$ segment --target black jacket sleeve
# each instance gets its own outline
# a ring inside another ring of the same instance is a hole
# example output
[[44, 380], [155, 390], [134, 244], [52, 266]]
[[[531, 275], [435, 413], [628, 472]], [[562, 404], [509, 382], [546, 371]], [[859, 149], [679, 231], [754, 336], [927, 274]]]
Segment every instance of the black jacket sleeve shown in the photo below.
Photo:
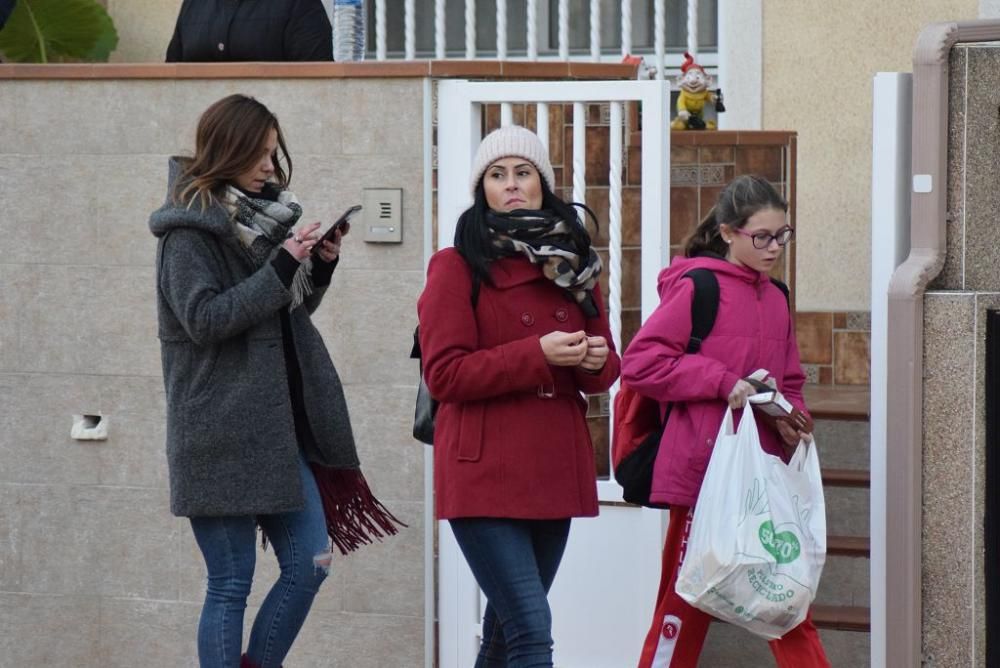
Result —
[[332, 27], [321, 0], [295, 0], [284, 34], [285, 61], [332, 61]]
[[167, 49], [165, 62], [182, 62], [183, 50], [181, 38], [182, 26], [182, 22], [185, 11], [188, 4], [187, 0], [185, 0], [178, 13], [178, 17], [175, 25], [175, 29]]

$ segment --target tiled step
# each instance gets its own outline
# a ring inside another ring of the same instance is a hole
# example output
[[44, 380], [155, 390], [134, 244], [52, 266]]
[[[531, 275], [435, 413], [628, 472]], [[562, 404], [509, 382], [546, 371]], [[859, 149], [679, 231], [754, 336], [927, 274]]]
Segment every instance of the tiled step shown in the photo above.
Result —
[[865, 421], [870, 420], [870, 392], [868, 386], [807, 384], [803, 391], [806, 404], [814, 419]]
[[817, 385], [810, 383], [805, 386], [802, 391], [805, 396], [806, 404], [815, 420], [858, 420], [867, 422], [871, 414], [871, 393], [866, 385]]
[[821, 473], [824, 486], [855, 488], [870, 488], [870, 472], [866, 470], [831, 468], [823, 468]]
[[827, 555], [862, 558], [868, 558], [870, 555], [870, 541], [869, 537], [857, 536], [851, 536], [829, 535], [827, 538]]
[[811, 611], [813, 622], [818, 628], [827, 629], [833, 629], [866, 633], [870, 631], [870, 609], [866, 607], [852, 606], [841, 606], [813, 605]]
[[[727, 624], [711, 624], [697, 668], [774, 668], [775, 660], [766, 641], [741, 628]], [[867, 668], [870, 664], [870, 640], [868, 634], [830, 629], [820, 629], [820, 637], [830, 665], [839, 668]]]

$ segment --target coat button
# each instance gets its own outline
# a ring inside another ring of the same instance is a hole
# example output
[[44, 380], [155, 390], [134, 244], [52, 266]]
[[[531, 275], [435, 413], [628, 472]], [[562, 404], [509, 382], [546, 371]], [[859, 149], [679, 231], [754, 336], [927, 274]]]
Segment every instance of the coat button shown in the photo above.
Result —
[[225, 50], [225, 46], [224, 43], [220, 42], [219, 44], [218, 42], [218, 49], [221, 53], [222, 52]]
[[530, 326], [534, 324], [534, 318], [532, 314], [528, 312], [524, 312], [521, 316], [521, 321], [524, 326]]
[[557, 321], [562, 322], [566, 322], [569, 316], [568, 311], [564, 308], [558, 308], [555, 312], [554, 316]]

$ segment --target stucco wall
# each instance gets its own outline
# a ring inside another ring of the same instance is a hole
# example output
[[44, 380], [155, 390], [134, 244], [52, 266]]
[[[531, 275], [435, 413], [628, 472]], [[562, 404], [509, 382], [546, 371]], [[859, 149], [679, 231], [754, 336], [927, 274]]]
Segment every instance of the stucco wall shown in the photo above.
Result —
[[912, 71], [912, 49], [922, 26], [936, 21], [976, 19], [980, 9], [978, 0], [888, 0], [881, 2], [850, 0], [834, 3], [796, 0], [767, 0], [763, 5], [763, 128], [798, 131], [798, 163], [797, 306], [799, 310], [869, 310], [871, 244], [870, 225], [872, 82], [875, 71]]
[[119, 45], [111, 57], [111, 62], [163, 62], [181, 4], [181, 0], [107, 0], [106, 6], [115, 23], [119, 36]]
[[[293, 186], [304, 206], [304, 219], [329, 221], [346, 206], [360, 201], [363, 187], [403, 188], [403, 245], [365, 245], [358, 234], [349, 236], [330, 292], [315, 318], [343, 378], [364, 468], [374, 490], [409, 527], [400, 535], [348, 557], [338, 556], [288, 663], [297, 666], [417, 666], [423, 663], [423, 451], [409, 436], [416, 369], [407, 356], [422, 277], [422, 92], [420, 80], [302, 80], [2, 81], [0, 95], [0, 199], [5, 205], [0, 231], [0, 421], [0, 666], [194, 666], [195, 636], [205, 573], [187, 521], [169, 515], [164, 448], [164, 402], [155, 319], [154, 242], [145, 221], [164, 198], [167, 155], [191, 149], [196, 118], [211, 102], [230, 92], [251, 92], [280, 116], [294, 162]], [[70, 440], [71, 413], [104, 413], [111, 434], [105, 443]], [[273, 552], [261, 553], [246, 626], [276, 573]]]

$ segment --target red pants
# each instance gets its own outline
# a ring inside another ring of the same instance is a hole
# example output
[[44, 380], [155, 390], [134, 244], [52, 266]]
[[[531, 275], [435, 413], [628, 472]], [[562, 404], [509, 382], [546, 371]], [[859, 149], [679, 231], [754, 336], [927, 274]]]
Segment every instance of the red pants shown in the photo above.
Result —
[[[664, 548], [660, 583], [652, 626], [647, 634], [638, 668], [696, 668], [698, 660], [712, 617], [686, 603], [675, 591], [677, 575], [684, 557], [692, 518], [691, 508], [671, 507], [670, 520]], [[830, 668], [829, 663], [810, 615], [804, 621], [781, 638], [768, 642], [779, 668]]]

